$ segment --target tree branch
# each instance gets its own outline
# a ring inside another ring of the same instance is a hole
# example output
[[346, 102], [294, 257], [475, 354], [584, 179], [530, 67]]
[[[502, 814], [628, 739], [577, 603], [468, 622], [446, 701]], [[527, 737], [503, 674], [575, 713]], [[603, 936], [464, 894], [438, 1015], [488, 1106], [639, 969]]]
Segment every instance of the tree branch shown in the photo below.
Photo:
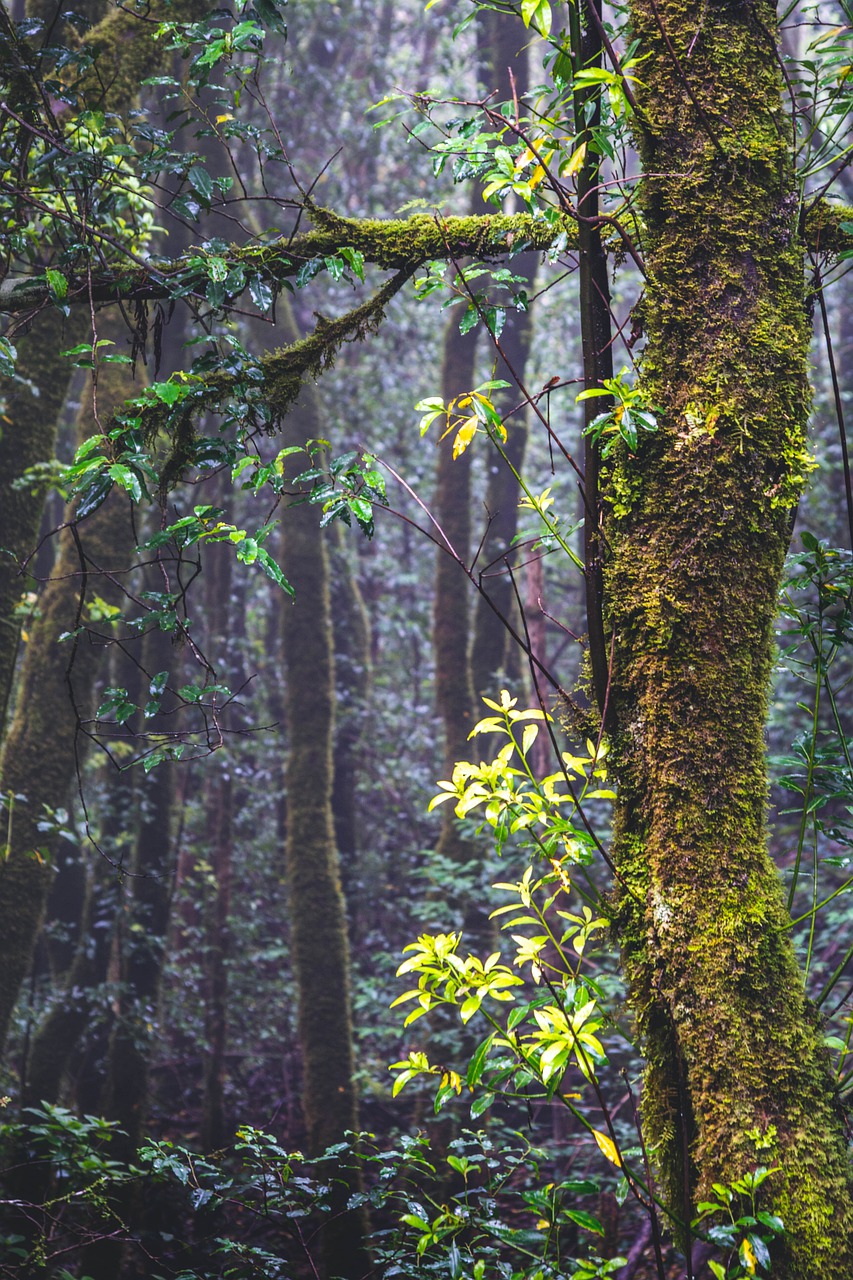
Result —
[[[356, 249], [367, 262], [384, 270], [413, 272], [430, 260], [467, 257], [500, 258], [515, 248], [542, 250], [549, 248], [564, 234], [568, 248], [576, 247], [576, 225], [566, 219], [554, 224], [526, 215], [489, 215], [445, 218], [424, 214], [404, 220], [361, 220], [344, 218], [322, 208], [310, 211], [316, 229], [289, 239], [283, 237], [271, 243], [230, 248], [226, 256], [229, 271], [242, 265], [247, 278], [255, 276], [277, 286], [293, 276], [311, 259], [333, 255], [342, 248]], [[174, 261], [137, 267], [108, 275], [94, 275], [91, 284], [84, 278], [70, 280], [65, 303], [131, 301], [146, 301], [203, 292], [208, 280], [204, 250], [196, 249]], [[0, 288], [0, 312], [23, 312], [41, 307], [51, 297], [44, 279], [7, 280]]]

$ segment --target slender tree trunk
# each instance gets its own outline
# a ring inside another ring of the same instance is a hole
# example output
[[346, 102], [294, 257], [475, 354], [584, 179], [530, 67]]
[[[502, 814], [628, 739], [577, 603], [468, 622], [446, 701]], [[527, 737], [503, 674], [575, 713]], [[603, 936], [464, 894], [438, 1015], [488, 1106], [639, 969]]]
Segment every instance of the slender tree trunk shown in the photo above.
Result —
[[[211, 880], [205, 902], [205, 1033], [202, 1138], [205, 1150], [219, 1149], [225, 1142], [227, 1126], [225, 1102], [226, 1052], [228, 1033], [228, 962], [230, 947], [229, 921], [231, 906], [233, 849], [233, 762], [226, 747], [209, 761], [205, 779], [205, 809], [207, 816], [207, 845], [211, 871]], [[228, 618], [232, 601], [233, 553], [231, 546], [210, 548], [207, 566], [207, 603], [211, 629], [220, 643], [224, 638], [219, 620]], [[229, 670], [229, 685], [237, 684]]]
[[[648, 1068], [642, 1109], [650, 1148], [657, 1153], [673, 1213], [685, 1218], [714, 1181], [729, 1182], [761, 1163], [776, 1166], [765, 1201], [785, 1223], [784, 1245], [773, 1269], [774, 1280], [840, 1280], [849, 1276], [853, 1244], [849, 1162], [817, 1016], [806, 1000], [787, 925], [778, 875], [767, 854], [763, 729], [771, 661], [771, 631], [792, 513], [803, 482], [808, 391], [808, 345], [796, 187], [774, 48], [775, 16], [769, 4], [714, 6], [634, 0], [632, 21], [644, 53], [641, 99], [649, 122], [643, 137], [647, 347], [642, 371], [650, 403], [658, 407], [661, 431], [644, 439], [636, 455], [617, 450], [605, 466], [613, 558], [607, 568], [608, 620], [616, 639], [616, 757], [620, 787], [616, 841], [622, 888], [618, 927]], [[771, 1145], [759, 1155], [755, 1139], [763, 1135]]]
[[360, 836], [357, 789], [367, 706], [372, 679], [370, 619], [360, 590], [355, 567], [347, 549], [343, 527], [337, 524], [331, 555], [331, 597], [333, 624], [336, 695], [332, 801], [336, 843], [340, 858], [344, 889], [353, 936], [357, 936], [359, 911], [363, 897], [358, 880]]
[[[286, 770], [287, 807], [286, 870], [290, 903], [293, 958], [298, 990], [298, 1030], [303, 1066], [303, 1104], [310, 1154], [317, 1154], [357, 1126], [357, 1101], [354, 1087], [349, 948], [332, 813], [334, 705], [334, 670], [327, 548], [317, 509], [306, 504], [287, 509], [282, 522], [283, 570], [296, 590], [296, 599], [283, 610], [283, 646], [286, 681], [286, 716], [289, 747]], [[339, 1183], [332, 1192], [332, 1213], [323, 1233], [323, 1265], [326, 1276], [360, 1277], [368, 1268], [363, 1236], [365, 1222], [359, 1213], [344, 1211], [350, 1189]], [[283, 433], [285, 445], [303, 445], [308, 438], [323, 438], [325, 430], [319, 398], [313, 385], [304, 386], [298, 407], [285, 419]], [[280, 316], [288, 342], [298, 336], [291, 313]]]
[[[474, 697], [494, 696], [496, 674], [505, 667], [509, 635], [501, 620], [515, 615], [515, 592], [504, 557], [510, 552], [518, 527], [518, 485], [514, 472], [522, 471], [528, 436], [528, 414], [525, 408], [505, 423], [508, 435], [504, 449], [511, 468], [496, 453], [488, 462], [488, 481], [485, 502], [488, 528], [479, 560], [481, 594], [475, 603], [471, 649], [471, 670]], [[513, 15], [486, 9], [478, 17], [483, 26], [482, 44], [487, 90], [497, 90], [497, 101], [511, 100], [514, 90], [520, 99], [529, 87], [529, 34]], [[510, 309], [499, 341], [503, 356], [498, 357], [495, 376], [512, 384], [505, 392], [495, 392], [494, 402], [500, 413], [506, 413], [523, 399], [520, 386], [524, 385], [533, 333], [533, 312]], [[517, 255], [511, 262], [512, 272], [528, 280], [527, 293], [533, 293], [539, 255], [528, 252]]]
[[[473, 723], [474, 700], [469, 659], [470, 588], [463, 569], [453, 556], [441, 548], [437, 555], [433, 622], [436, 704], [444, 728], [444, 776], [449, 777], [455, 762], [466, 757], [469, 748], [468, 735]], [[435, 493], [433, 504], [435, 518], [450, 546], [465, 565], [469, 562], [471, 534], [470, 497], [471, 451], [452, 458], [452, 433], [439, 443]], [[446, 402], [471, 390], [475, 383], [476, 330], [464, 336], [459, 334], [459, 314], [454, 309], [445, 329], [442, 371], [442, 393]], [[443, 806], [438, 852], [459, 861], [471, 857], [470, 845], [459, 836], [458, 823], [450, 806]]]

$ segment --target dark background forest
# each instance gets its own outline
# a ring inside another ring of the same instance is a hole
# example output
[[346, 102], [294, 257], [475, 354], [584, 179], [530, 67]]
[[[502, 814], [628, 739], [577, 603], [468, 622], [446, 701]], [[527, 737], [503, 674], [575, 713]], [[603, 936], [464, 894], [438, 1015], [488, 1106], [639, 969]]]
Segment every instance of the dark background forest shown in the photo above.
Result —
[[[17, 373], [5, 368], [0, 463], [5, 725], [2, 779], [5, 862], [26, 843], [26, 873], [0, 885], [4, 940], [3, 1173], [0, 1275], [78, 1277], [397, 1275], [638, 1277], [761, 1275], [777, 1226], [746, 1215], [758, 1187], [739, 1187], [739, 1227], [657, 1230], [652, 1164], [640, 1126], [643, 1062], [609, 925], [611, 812], [583, 577], [585, 497], [559, 449], [579, 450], [596, 407], [576, 401], [589, 379], [577, 300], [578, 254], [558, 242], [545, 252], [523, 245], [490, 277], [488, 305], [453, 254], [443, 292], [429, 263], [303, 387], [272, 433], [250, 427], [243, 456], [226, 452], [235, 417], [201, 416], [193, 458], [176, 490], [140, 506], [131, 480], [112, 475], [112, 492], [80, 497], [80, 446], [149, 384], [165, 411], [191, 360], [215, 349], [220, 370], [292, 343], [368, 298], [359, 257], [319, 253], [275, 299], [260, 274], [239, 304], [230, 296], [224, 246], [300, 233], [306, 202], [351, 219], [483, 213], [487, 163], [458, 123], [470, 104], [537, 94], [546, 44], [509, 9], [347, 0], [289, 5], [286, 38], [272, 19], [262, 72], [244, 78], [245, 133], [232, 132], [227, 97], [200, 76], [189, 93], [180, 48], [137, 72], [138, 33], [109, 107], [173, 157], [153, 183], [124, 173], [121, 200], [102, 213], [137, 258], [205, 252], [209, 291], [110, 308], [63, 306], [64, 289], [7, 333], [18, 351]], [[812, 457], [779, 607], [769, 721], [770, 851], [782, 877], [808, 993], [819, 1006], [841, 1104], [850, 1085], [851, 970], [851, 519], [842, 418], [853, 403], [853, 310], [844, 259], [812, 278]], [[533, 858], [522, 825], [498, 848], [481, 811], [427, 806], [458, 760], [490, 760], [504, 743], [492, 733], [468, 737], [504, 689], [543, 726], [525, 752], [538, 779], [554, 771], [553, 745], [577, 758], [586, 814], [573, 873], [577, 967], [608, 1011], [587, 1028], [593, 1040], [542, 1081], [502, 1075], [485, 1093], [474, 1063], [490, 1029], [439, 1008], [407, 1024], [398, 969], [414, 939], [455, 934], [481, 959], [501, 949], [499, 909], [515, 901], [514, 930], [540, 927], [517, 886]], [[831, 4], [789, 11], [780, 39], [790, 67], [824, 59], [835, 84], [851, 15]], [[503, 458], [482, 438], [453, 449], [467, 407], [420, 430], [432, 396], [450, 402], [489, 383], [507, 433]], [[74, 49], [104, 14], [39, 1], [9, 10], [33, 48], [49, 39]], [[629, 257], [610, 278], [614, 367], [635, 363], [638, 270]], [[62, 274], [60, 214], [34, 180], [41, 241], [6, 250]], [[624, 136], [605, 173], [637, 173], [636, 154]], [[281, 149], [258, 175], [251, 129]], [[397, 1093], [392, 1065], [417, 1069], [417, 1053], [432, 1065]], [[838, 108], [830, 155], [845, 157], [851, 136]], [[199, 537], [182, 542], [174, 524], [195, 511]], [[833, 195], [853, 203], [853, 179], [843, 165]], [[152, 450], [160, 468], [176, 461], [164, 435]], [[8, 139], [3, 206], [15, 204]], [[523, 211], [524, 196], [506, 192], [504, 213]]]

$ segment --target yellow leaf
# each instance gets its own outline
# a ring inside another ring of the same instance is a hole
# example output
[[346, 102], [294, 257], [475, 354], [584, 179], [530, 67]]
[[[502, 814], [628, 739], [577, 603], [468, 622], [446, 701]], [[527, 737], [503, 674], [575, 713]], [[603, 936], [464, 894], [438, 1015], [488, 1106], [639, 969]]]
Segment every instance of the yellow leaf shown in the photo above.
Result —
[[609, 1161], [618, 1167], [622, 1167], [622, 1158], [616, 1146], [609, 1136], [599, 1131], [593, 1129], [592, 1133], [601, 1151]]
[[756, 1275], [757, 1258], [750, 1240], [746, 1237], [742, 1242], [739, 1250], [741, 1259], [749, 1275]]
[[516, 174], [520, 173], [531, 160], [535, 159], [535, 154], [528, 146], [520, 157], [516, 160], [514, 168]]
[[220, 124], [226, 122], [234, 118], [231, 113], [224, 113], [226, 114], [217, 115], [215, 119], [216, 124]]
[[544, 1219], [540, 1219], [537, 1223], [537, 1230], [549, 1230], [551, 1225], [548, 1221]]
[[565, 172], [567, 176], [575, 176], [581, 169], [585, 161], [587, 150], [587, 144], [583, 143], [575, 151], [571, 157]]
[[555, 149], [552, 149], [545, 154], [540, 163], [537, 164], [529, 180], [529, 187], [534, 188], [540, 184], [546, 175], [547, 168], [553, 156]]
[[471, 442], [477, 431], [477, 420], [476, 416], [472, 416], [465, 421], [459, 429], [454, 440], [452, 454], [453, 458], [455, 459], [463, 454]]

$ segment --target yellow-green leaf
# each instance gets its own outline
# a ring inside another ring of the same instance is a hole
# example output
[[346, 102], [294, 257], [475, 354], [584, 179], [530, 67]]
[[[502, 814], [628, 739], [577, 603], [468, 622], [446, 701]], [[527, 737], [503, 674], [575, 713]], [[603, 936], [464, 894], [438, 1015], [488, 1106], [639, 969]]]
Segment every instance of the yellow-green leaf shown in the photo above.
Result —
[[470, 416], [462, 425], [458, 430], [453, 443], [452, 457], [455, 459], [463, 454], [473, 439], [477, 431], [478, 422], [476, 416]]
[[617, 1147], [608, 1135], [593, 1129], [592, 1133], [601, 1151], [609, 1161], [618, 1167], [622, 1167], [622, 1159]]

